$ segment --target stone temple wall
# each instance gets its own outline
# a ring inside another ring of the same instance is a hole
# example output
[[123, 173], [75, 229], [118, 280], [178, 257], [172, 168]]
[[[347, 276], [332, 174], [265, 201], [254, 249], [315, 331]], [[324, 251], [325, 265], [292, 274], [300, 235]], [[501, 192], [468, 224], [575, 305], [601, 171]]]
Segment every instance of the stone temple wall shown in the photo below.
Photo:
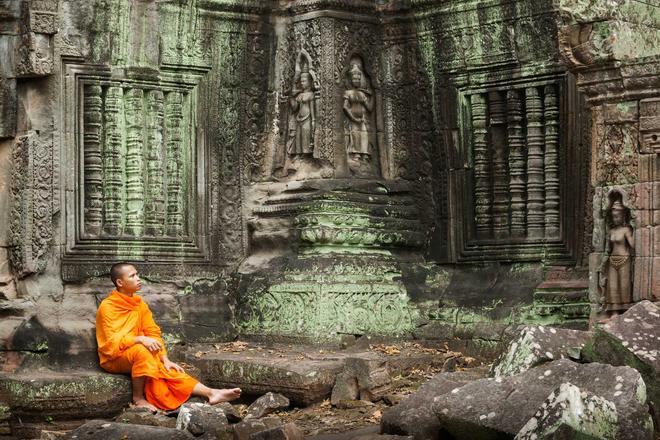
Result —
[[94, 363], [94, 309], [112, 286], [106, 276], [110, 263], [123, 259], [136, 263], [146, 282], [144, 293], [171, 341], [228, 340], [239, 334], [321, 338], [368, 333], [497, 341], [509, 325], [531, 321], [582, 326], [597, 311], [607, 282], [608, 211], [616, 198], [629, 211], [635, 238], [632, 287], [636, 299], [658, 297], [658, 145], [659, 8], [638, 1], [432, 0], [171, 0], [0, 0], [0, 302], [0, 357], [9, 370], [27, 359]]

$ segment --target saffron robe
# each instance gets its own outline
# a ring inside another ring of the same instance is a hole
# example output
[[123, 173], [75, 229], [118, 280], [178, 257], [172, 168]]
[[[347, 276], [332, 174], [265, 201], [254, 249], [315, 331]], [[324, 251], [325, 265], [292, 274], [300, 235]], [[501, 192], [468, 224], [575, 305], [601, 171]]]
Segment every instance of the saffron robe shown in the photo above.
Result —
[[[96, 337], [101, 368], [111, 373], [130, 373], [133, 378], [145, 376], [145, 399], [160, 409], [169, 410], [177, 408], [189, 398], [198, 381], [185, 373], [165, 369], [160, 357], [166, 354], [165, 346], [161, 336], [161, 330], [155, 322], [148, 306], [139, 295], [127, 296], [115, 290], [101, 302], [96, 317]], [[143, 344], [134, 342], [137, 336], [147, 336], [158, 340], [163, 348], [158, 352], [150, 352]]]

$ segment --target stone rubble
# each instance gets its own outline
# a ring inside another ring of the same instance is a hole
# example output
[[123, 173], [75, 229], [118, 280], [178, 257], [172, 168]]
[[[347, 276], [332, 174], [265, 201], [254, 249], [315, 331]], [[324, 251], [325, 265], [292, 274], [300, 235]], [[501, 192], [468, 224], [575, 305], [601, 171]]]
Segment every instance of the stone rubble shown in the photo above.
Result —
[[234, 440], [250, 440], [251, 436], [257, 433], [281, 426], [283, 424], [281, 419], [278, 417], [270, 416], [258, 419], [248, 419], [233, 425]]
[[171, 428], [175, 428], [177, 423], [177, 418], [160, 411], [154, 413], [147, 408], [141, 407], [127, 407], [113, 420], [117, 422], [150, 426], [155, 426]]
[[277, 393], [268, 392], [256, 400], [248, 407], [245, 419], [256, 419], [261, 418], [274, 412], [279, 410], [288, 408], [290, 404], [289, 399], [282, 395]]

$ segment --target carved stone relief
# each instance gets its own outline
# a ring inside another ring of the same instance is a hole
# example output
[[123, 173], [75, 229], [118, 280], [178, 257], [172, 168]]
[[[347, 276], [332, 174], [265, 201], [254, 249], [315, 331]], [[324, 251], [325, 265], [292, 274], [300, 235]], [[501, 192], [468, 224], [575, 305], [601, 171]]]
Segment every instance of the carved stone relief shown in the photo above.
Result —
[[361, 57], [353, 56], [345, 73], [345, 91], [343, 95], [344, 129], [344, 140], [350, 170], [354, 176], [364, 177], [378, 175], [377, 169], [378, 157], [377, 144], [374, 131], [374, 124], [375, 96], [369, 80], [364, 71]]
[[19, 137], [13, 146], [10, 195], [10, 234], [9, 238], [10, 258], [14, 272], [20, 277], [45, 270], [48, 258], [48, 253], [53, 235], [52, 217], [53, 213], [53, 199], [52, 195], [53, 177], [52, 144], [42, 139], [34, 132], [27, 135]]
[[633, 228], [631, 224], [631, 210], [623, 205], [623, 195], [617, 191], [613, 191], [608, 194], [608, 206], [606, 215], [607, 223], [606, 252], [599, 271], [599, 285], [602, 290], [603, 309], [610, 314], [617, 314], [629, 308], [634, 303], [633, 292], [633, 259], [635, 246]]
[[[538, 259], [550, 243], [555, 243], [557, 256], [570, 251], [566, 246], [566, 236], [576, 232], [567, 232], [566, 215], [562, 210], [562, 172], [565, 176], [574, 175], [574, 168], [579, 167], [579, 163], [561, 163], [560, 158], [565, 157], [566, 139], [560, 137], [559, 126], [566, 114], [560, 107], [561, 93], [565, 88], [559, 81], [540, 85], [520, 86], [506, 90], [493, 90], [469, 95], [470, 117], [471, 121], [472, 193], [470, 200], [474, 214], [471, 220], [473, 227], [468, 232], [468, 243], [463, 252], [464, 257], [468, 255], [470, 246], [480, 247], [506, 243], [514, 249], [518, 245], [526, 248], [517, 257], [529, 258], [536, 254]], [[502, 251], [499, 258], [515, 258], [510, 254]]]

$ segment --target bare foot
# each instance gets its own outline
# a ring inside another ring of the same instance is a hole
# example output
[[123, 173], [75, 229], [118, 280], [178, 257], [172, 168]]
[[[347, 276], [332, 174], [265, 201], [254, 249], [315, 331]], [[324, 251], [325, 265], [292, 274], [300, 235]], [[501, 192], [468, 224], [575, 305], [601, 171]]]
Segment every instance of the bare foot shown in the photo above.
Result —
[[241, 393], [241, 388], [234, 388], [232, 389], [212, 389], [208, 397], [209, 403], [212, 405], [223, 402], [228, 402], [236, 399], [240, 397]]
[[135, 399], [133, 402], [132, 407], [137, 408], [145, 408], [154, 413], [158, 411], [158, 410], [154, 405], [150, 403], [145, 399]]

